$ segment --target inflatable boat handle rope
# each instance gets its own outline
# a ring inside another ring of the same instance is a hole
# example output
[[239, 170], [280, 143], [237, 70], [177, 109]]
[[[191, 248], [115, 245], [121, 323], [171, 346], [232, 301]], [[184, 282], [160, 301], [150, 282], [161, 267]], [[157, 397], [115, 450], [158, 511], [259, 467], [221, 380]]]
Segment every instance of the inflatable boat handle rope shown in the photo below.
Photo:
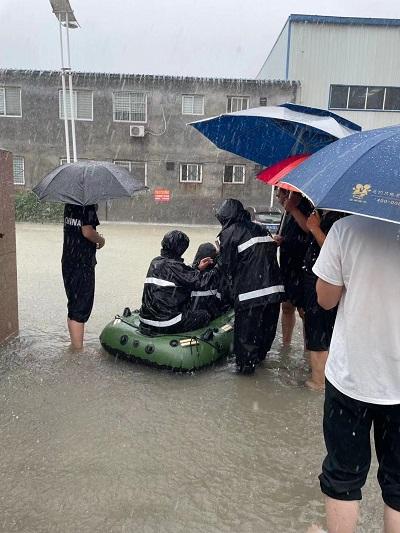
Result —
[[[178, 338], [185, 339], [190, 338], [190, 340], [194, 340], [203, 342], [203, 343], [207, 344], [218, 351], [219, 351], [218, 346], [217, 346], [206, 340], [200, 337], [195, 336], [191, 336], [179, 334], [173, 334], [174, 336]], [[136, 329], [140, 331], [140, 328], [134, 324], [131, 323], [125, 320], [122, 316], [116, 314], [115, 318], [128, 325], [135, 329]], [[154, 337], [161, 337], [165, 335], [159, 334], [155, 334]]]

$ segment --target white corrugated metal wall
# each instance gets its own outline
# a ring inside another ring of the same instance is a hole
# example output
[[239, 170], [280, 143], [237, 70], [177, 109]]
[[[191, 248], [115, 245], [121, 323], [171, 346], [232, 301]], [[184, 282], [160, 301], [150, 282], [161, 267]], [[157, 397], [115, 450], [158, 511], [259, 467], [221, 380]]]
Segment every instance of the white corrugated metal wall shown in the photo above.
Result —
[[[289, 71], [289, 79], [300, 80], [302, 87], [300, 103], [317, 107], [328, 108], [330, 84], [385, 86], [400, 86], [400, 26], [383, 26], [309, 23], [292, 22], [291, 29]], [[334, 111], [339, 114], [360, 124], [365, 129], [375, 128], [400, 123], [400, 112], [378, 111]]]
[[288, 39], [289, 23], [286, 22], [266, 61], [257, 76], [258, 79], [286, 80], [286, 75], [287, 51]]

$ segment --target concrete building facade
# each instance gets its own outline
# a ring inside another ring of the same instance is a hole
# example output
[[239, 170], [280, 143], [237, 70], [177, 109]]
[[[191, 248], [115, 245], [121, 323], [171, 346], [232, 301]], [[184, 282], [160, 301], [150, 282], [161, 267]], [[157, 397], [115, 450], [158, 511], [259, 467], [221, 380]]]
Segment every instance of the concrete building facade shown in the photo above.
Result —
[[[213, 223], [212, 209], [227, 197], [236, 197], [248, 205], [269, 203], [269, 189], [254, 178], [261, 168], [254, 163], [218, 149], [187, 123], [223, 113], [263, 105], [272, 105], [296, 100], [298, 83], [286, 81], [196, 78], [191, 77], [151, 76], [87, 73], [73, 73], [76, 130], [78, 158], [113, 161], [129, 168], [134, 176], [145, 182], [150, 190], [130, 200], [111, 201], [101, 212], [102, 219], [156, 222], [174, 222]], [[60, 72], [46, 71], [0, 70], [0, 145], [14, 153], [14, 181], [17, 187], [32, 188], [43, 176], [66, 159], [61, 83]]]
[[270, 79], [299, 80], [301, 86], [297, 98], [297, 103], [323, 108], [328, 108], [344, 117], [361, 125], [366, 130], [400, 123], [400, 56], [398, 52], [400, 40], [400, 19], [358, 18], [291, 14], [288, 19], [259, 73], [257, 79]]

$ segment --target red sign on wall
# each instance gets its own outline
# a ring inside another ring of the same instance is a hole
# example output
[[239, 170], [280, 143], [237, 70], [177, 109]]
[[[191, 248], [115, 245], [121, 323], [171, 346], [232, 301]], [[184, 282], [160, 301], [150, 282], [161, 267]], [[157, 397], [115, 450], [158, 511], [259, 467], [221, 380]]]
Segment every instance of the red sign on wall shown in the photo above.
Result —
[[157, 188], [156, 188], [153, 193], [154, 201], [158, 203], [167, 203], [170, 201], [171, 197], [171, 193], [169, 189]]

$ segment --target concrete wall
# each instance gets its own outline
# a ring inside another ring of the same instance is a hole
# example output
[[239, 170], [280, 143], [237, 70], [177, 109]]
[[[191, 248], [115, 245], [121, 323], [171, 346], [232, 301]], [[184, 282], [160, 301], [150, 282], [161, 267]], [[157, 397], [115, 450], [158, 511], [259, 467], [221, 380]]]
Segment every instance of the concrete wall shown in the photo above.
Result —
[[0, 343], [18, 331], [18, 309], [16, 255], [15, 224], [14, 193], [12, 165], [12, 153], [0, 149], [0, 303]]
[[[295, 100], [297, 87], [295, 83], [278, 81], [195, 78], [80, 73], [74, 75], [74, 88], [93, 90], [93, 121], [76, 121], [78, 157], [102, 160], [146, 161], [149, 193], [130, 200], [113, 201], [107, 208], [108, 220], [118, 220], [209, 223], [213, 221], [209, 211], [224, 198], [232, 196], [240, 199], [246, 204], [269, 204], [269, 188], [253, 178], [260, 169], [254, 163], [218, 149], [186, 123], [226, 112], [228, 96], [249, 96], [250, 107], [259, 106], [261, 97], [266, 97], [269, 105]], [[61, 87], [60, 74], [56, 72], [1, 70], [0, 85], [21, 86], [22, 102], [22, 118], [0, 117], [0, 143], [16, 154], [25, 158], [26, 188], [32, 188], [48, 171], [59, 165], [60, 158], [65, 156], [64, 123], [59, 117], [58, 91]], [[148, 118], [145, 129], [162, 135], [147, 134], [144, 138], [130, 138], [129, 133], [130, 123], [113, 122], [112, 92], [118, 90], [146, 91], [148, 102]], [[203, 116], [182, 115], [182, 94], [199, 94], [205, 96], [205, 112]], [[199, 184], [179, 183], [180, 163], [203, 163], [203, 182]], [[222, 184], [224, 164], [246, 164], [246, 184]], [[161, 205], [154, 202], [152, 192], [158, 187], [170, 189], [172, 197], [170, 204]], [[174, 170], [166, 170], [167, 161], [175, 164]], [[99, 212], [103, 219], [107, 212], [104, 205]], [[166, 131], [162, 133], [164, 129], [163, 108], [167, 124]]]

